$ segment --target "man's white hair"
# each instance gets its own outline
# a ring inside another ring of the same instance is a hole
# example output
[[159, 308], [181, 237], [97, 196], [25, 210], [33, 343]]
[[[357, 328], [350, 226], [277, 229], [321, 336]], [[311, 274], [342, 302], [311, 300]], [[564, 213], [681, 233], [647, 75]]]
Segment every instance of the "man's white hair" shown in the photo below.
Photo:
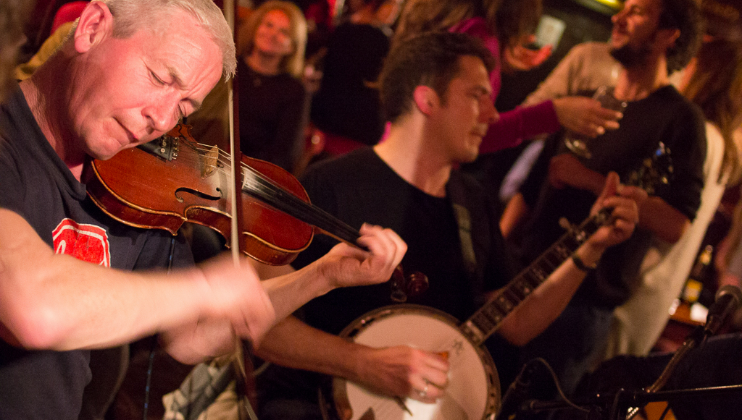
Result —
[[210, 35], [222, 52], [223, 68], [223, 74], [227, 78], [234, 76], [236, 69], [236, 52], [232, 32], [221, 11], [212, 0], [100, 0], [108, 6], [114, 18], [113, 36], [120, 38], [125, 38], [130, 36], [139, 29], [143, 27], [155, 30], [164, 27], [163, 20], [168, 18], [174, 11], [181, 10], [190, 13]]

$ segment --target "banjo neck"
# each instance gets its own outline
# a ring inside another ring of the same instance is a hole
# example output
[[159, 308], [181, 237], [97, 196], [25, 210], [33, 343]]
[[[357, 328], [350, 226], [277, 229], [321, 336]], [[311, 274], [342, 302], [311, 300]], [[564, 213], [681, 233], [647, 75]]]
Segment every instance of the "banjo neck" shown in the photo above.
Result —
[[461, 330], [476, 345], [480, 345], [499, 328], [506, 316], [510, 313], [519, 305], [540, 285], [581, 245], [609, 219], [610, 213], [608, 209], [604, 209], [583, 221], [579, 226], [569, 227], [567, 232], [529, 266], [521, 272], [503, 288], [497, 291], [483, 306], [461, 325]]
[[[578, 226], [567, 226], [567, 232], [531, 264], [491, 298], [460, 327], [463, 333], [476, 344], [480, 345], [499, 328], [506, 316], [520, 304], [540, 285], [581, 245], [604, 224], [610, 220], [610, 209], [603, 208], [596, 214], [586, 219]], [[628, 175], [627, 184], [642, 188], [650, 195], [654, 194], [657, 186], [668, 184], [675, 174], [670, 150], [663, 142], [659, 142], [655, 151], [648, 157], [642, 160], [641, 165]]]

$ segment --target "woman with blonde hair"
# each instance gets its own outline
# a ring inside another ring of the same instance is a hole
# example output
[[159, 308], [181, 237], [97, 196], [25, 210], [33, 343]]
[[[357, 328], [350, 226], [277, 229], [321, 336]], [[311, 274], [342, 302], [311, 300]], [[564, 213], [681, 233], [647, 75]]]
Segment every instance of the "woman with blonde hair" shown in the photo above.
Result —
[[[724, 164], [728, 169], [722, 173], [731, 173], [729, 183], [733, 185], [738, 184], [742, 177], [739, 153], [739, 149], [742, 144], [742, 38], [733, 40], [717, 40], [704, 44], [696, 59], [690, 63], [695, 74], [686, 84], [684, 94], [701, 108], [707, 119], [707, 138], [720, 137], [724, 140]], [[731, 230], [718, 246], [715, 265], [719, 275], [720, 285], [729, 284], [742, 287], [742, 201], [738, 201], [733, 213]]]
[[739, 181], [739, 166], [738, 147], [733, 140], [734, 132], [742, 128], [742, 40], [713, 39], [703, 43], [697, 55], [688, 66], [686, 77], [681, 90], [686, 97], [700, 107], [707, 121], [707, 136], [722, 137], [724, 145], [722, 165], [718, 182], [728, 179], [735, 183]]
[[307, 119], [307, 103], [305, 90], [300, 80], [304, 65], [304, 55], [307, 37], [307, 24], [302, 12], [294, 3], [273, 0], [264, 3], [251, 14], [239, 35], [237, 75], [238, 79], [239, 119], [241, 150], [246, 155], [271, 162], [291, 172], [301, 151], [304, 127]]

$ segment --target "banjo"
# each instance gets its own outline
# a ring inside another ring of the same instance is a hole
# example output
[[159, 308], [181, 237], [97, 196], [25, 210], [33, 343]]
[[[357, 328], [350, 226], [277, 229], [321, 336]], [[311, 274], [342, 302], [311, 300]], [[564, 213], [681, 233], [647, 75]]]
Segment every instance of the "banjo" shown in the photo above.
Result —
[[[512, 280], [467, 320], [460, 325], [453, 316], [429, 307], [407, 304], [386, 306], [366, 314], [352, 323], [341, 332], [340, 336], [360, 344], [376, 347], [407, 345], [446, 355], [449, 363], [449, 383], [445, 395], [434, 404], [426, 404], [409, 398], [405, 400], [376, 394], [354, 383], [341, 378], [333, 378], [333, 399], [337, 413], [352, 413], [350, 420], [401, 420], [405, 419], [424, 420], [476, 420], [493, 418], [499, 408], [500, 385], [496, 368], [486, 347], [481, 344], [498, 329], [507, 315], [529, 296], [558, 267], [584, 242], [609, 219], [610, 214], [606, 211], [594, 215], [566, 233], [531, 265]], [[320, 407], [324, 406], [321, 395]]]
[[[493, 420], [500, 407], [500, 386], [496, 367], [483, 342], [498, 329], [508, 314], [515, 309], [594, 233], [610, 219], [610, 209], [603, 209], [576, 226], [570, 226], [564, 234], [529, 266], [495, 294], [465, 322], [460, 323], [450, 315], [426, 306], [403, 304], [386, 306], [364, 314], [341, 332], [340, 336], [356, 343], [378, 348], [405, 345], [444, 355], [449, 361], [449, 382], [445, 395], [434, 404], [428, 404], [408, 398], [391, 397], [374, 393], [357, 384], [338, 377], [332, 379], [332, 403], [319, 391], [320, 407], [325, 420], [333, 419], [328, 413], [333, 409], [339, 418], [356, 420]], [[641, 187], [653, 195], [656, 183], [667, 184], [673, 170], [668, 149], [662, 143], [652, 157], [644, 160], [640, 169], [631, 173], [626, 183]]]

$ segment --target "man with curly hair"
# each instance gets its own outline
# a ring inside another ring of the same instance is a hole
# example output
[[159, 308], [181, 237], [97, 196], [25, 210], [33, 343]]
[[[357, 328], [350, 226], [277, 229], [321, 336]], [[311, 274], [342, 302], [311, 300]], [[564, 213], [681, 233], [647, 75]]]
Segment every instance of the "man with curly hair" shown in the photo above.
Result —
[[572, 390], [583, 374], [600, 360], [613, 316], [613, 309], [626, 301], [640, 284], [645, 255], [650, 248], [666, 249], [679, 240], [696, 215], [703, 186], [703, 168], [706, 146], [703, 117], [699, 109], [682, 96], [669, 82], [669, 74], [684, 67], [697, 51], [701, 39], [700, 10], [694, 0], [627, 0], [622, 10], [612, 17], [613, 29], [610, 44], [611, 54], [621, 66], [613, 93], [616, 98], [627, 103], [619, 129], [608, 132], [588, 144], [593, 158], [577, 157], [566, 149], [561, 135], [550, 138], [528, 178], [508, 205], [500, 225], [506, 234], [516, 227], [523, 229], [522, 235], [510, 234], [512, 238], [519, 239], [523, 262], [531, 262], [563, 233], [561, 218], [577, 224], [587, 216], [592, 202], [602, 189], [608, 172], [617, 171], [623, 179], [657, 149], [661, 141], [671, 151], [673, 178], [669, 184], [657, 188], [655, 194], [640, 204], [640, 224], [630, 240], [606, 252], [558, 320], [523, 350], [522, 358], [544, 357], [556, 370], [565, 389]]

